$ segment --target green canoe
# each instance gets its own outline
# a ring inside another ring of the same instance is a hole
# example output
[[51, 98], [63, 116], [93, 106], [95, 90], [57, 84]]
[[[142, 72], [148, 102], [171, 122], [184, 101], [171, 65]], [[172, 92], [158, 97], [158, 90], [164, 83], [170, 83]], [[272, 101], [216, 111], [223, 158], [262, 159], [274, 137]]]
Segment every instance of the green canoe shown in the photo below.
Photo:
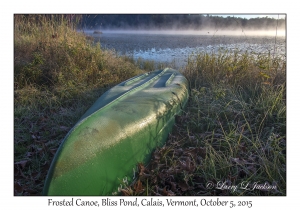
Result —
[[172, 69], [167, 69], [150, 72], [133, 78], [123, 82], [104, 93], [81, 118], [77, 123], [69, 132], [60, 146], [53, 160], [47, 175], [43, 192], [44, 195], [112, 195], [112, 193], [117, 191], [123, 179], [132, 180], [138, 163], [141, 162], [146, 163], [150, 160], [151, 154], [155, 148], [164, 144], [175, 120], [175, 115], [179, 114], [186, 103], [188, 98], [188, 83], [185, 77], [177, 71]]

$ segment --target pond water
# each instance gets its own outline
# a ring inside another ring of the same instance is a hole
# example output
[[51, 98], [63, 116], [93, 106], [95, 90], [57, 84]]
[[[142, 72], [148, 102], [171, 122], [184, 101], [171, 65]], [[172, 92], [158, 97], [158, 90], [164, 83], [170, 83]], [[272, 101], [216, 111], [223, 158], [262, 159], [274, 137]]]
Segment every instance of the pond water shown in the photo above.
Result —
[[141, 58], [147, 60], [152, 60], [163, 63], [171, 63], [179, 68], [186, 64], [189, 55], [199, 52], [216, 52], [220, 49], [237, 50], [238, 48], [241, 52], [245, 51], [259, 53], [268, 53], [280, 55], [285, 55], [286, 51], [286, 41], [285, 36], [276, 36], [275, 32], [273, 36], [254, 36], [254, 34], [248, 35], [245, 33], [236, 34], [236, 35], [211, 33], [193, 33], [157, 32], [139, 32], [105, 31], [100, 34], [94, 34], [93, 31], [85, 31], [86, 34], [92, 36], [96, 42], [100, 41], [101, 47], [105, 49], [115, 49], [118, 53], [122, 55], [126, 54], [131, 56], [135, 59]]

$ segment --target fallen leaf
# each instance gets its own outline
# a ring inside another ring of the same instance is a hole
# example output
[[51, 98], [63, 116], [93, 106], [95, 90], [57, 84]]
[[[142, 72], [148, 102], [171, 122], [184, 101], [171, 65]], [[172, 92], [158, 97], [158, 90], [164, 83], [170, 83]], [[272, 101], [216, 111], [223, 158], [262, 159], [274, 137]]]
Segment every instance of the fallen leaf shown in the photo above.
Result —
[[22, 193], [23, 192], [23, 188], [20, 184], [19, 182], [15, 182], [14, 185], [14, 190], [15, 194], [18, 193]]
[[25, 155], [28, 157], [30, 157], [36, 153], [32, 152], [27, 152]]
[[240, 165], [244, 164], [243, 163], [239, 158], [230, 158], [232, 162], [236, 163]]
[[60, 128], [62, 131], [66, 131], [70, 129], [70, 127], [64, 126], [60, 126]]
[[33, 172], [31, 175], [31, 177], [35, 180], [36, 180], [40, 177], [41, 173], [39, 172]]
[[134, 185], [134, 191], [139, 194], [140, 193], [144, 191], [144, 189], [142, 185], [142, 183], [139, 179]]
[[43, 148], [36, 148], [37, 152], [40, 153], [43, 151]]
[[206, 156], [206, 149], [201, 147], [199, 147], [198, 150], [198, 154], [204, 159]]
[[173, 191], [169, 190], [168, 191], [168, 196], [175, 196], [176, 195]]
[[129, 187], [130, 188], [122, 189], [121, 188], [121, 193], [125, 196], [129, 196], [133, 194], [133, 192], [131, 188]]
[[28, 161], [29, 160], [21, 160], [23, 161], [16, 162], [15, 165], [20, 165], [22, 168], [23, 170], [25, 168], [26, 164]]
[[228, 178], [231, 182], [235, 182], [237, 179], [237, 175], [235, 176], [231, 176], [231, 173], [230, 175], [229, 173]]
[[180, 187], [182, 191], [187, 191], [189, 187], [185, 182], [179, 182], [178, 186]]
[[239, 145], [239, 149], [243, 152], [246, 152], [247, 150], [245, 144], [246, 143], [242, 143]]
[[176, 192], [177, 191], [176, 184], [177, 183], [171, 182], [170, 181], [171, 189], [172, 191]]
[[33, 195], [31, 196], [38, 194], [38, 191], [31, 189], [26, 189], [25, 191], [29, 193], [29, 195]]
[[183, 152], [182, 148], [177, 149], [175, 151], [175, 155], [178, 156], [182, 155], [183, 153]]
[[142, 163], [139, 163], [138, 165], [138, 169], [141, 175], [142, 174], [144, 173], [146, 169]]
[[51, 154], [54, 155], [56, 154], [57, 149], [50, 149]]
[[257, 172], [257, 170], [255, 166], [253, 165], [251, 165], [247, 167], [247, 171], [248, 169], [252, 174], [256, 174]]
[[28, 177], [24, 175], [25, 174], [21, 171], [23, 170], [21, 170], [19, 171], [21, 176], [26, 179], [28, 179]]
[[162, 196], [162, 195], [156, 192], [154, 192], [152, 193], [156, 196]]
[[166, 190], [166, 187], [164, 187], [162, 193], [163, 196], [170, 196], [169, 191]]
[[161, 156], [159, 153], [154, 153], [154, 159], [159, 160]]

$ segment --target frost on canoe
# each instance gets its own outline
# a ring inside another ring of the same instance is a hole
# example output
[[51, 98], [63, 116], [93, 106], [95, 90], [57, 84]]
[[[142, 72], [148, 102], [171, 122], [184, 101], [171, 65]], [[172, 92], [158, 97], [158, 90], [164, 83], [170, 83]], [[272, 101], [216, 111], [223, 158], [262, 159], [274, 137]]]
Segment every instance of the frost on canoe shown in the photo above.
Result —
[[70, 130], [57, 152], [54, 158], [48, 173], [43, 193], [46, 195], [110, 195], [117, 190], [121, 180], [126, 176], [131, 182], [137, 163], [149, 161], [152, 151], [158, 146], [162, 146], [171, 130], [175, 120], [175, 115], [179, 113], [186, 103], [188, 98], [188, 83], [184, 76], [174, 69], [167, 69], [150, 72], [133, 78], [123, 82], [104, 93], [81, 118], [75, 126]]

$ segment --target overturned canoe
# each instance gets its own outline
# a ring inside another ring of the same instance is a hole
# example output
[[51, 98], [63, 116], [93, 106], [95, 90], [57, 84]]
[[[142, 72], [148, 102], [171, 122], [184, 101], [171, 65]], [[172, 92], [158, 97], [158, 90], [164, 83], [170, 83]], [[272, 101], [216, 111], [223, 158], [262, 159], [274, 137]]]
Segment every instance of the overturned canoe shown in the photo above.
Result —
[[53, 160], [46, 179], [43, 195], [110, 195], [117, 190], [121, 180], [126, 178], [131, 181], [138, 162], [149, 162], [152, 151], [158, 146], [162, 146], [171, 130], [175, 120], [175, 115], [179, 114], [186, 103], [188, 98], [188, 83], [184, 76], [174, 69], [167, 69], [150, 72], [133, 78], [119, 84], [102, 95], [69, 132], [60, 146]]

